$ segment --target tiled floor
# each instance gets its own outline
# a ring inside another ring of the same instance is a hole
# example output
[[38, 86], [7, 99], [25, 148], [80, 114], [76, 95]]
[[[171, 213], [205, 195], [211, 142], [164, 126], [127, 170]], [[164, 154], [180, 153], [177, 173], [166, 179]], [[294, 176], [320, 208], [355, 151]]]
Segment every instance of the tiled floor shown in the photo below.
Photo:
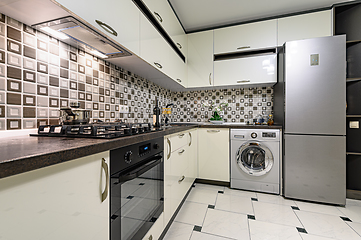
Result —
[[289, 200], [276, 195], [229, 189], [230, 188], [201, 184], [195, 184], [184, 204], [164, 238], [164, 240], [228, 240], [232, 239], [251, 240], [332, 240], [336, 239], [341, 240], [361, 240], [361, 201], [347, 199], [346, 207], [340, 207]]

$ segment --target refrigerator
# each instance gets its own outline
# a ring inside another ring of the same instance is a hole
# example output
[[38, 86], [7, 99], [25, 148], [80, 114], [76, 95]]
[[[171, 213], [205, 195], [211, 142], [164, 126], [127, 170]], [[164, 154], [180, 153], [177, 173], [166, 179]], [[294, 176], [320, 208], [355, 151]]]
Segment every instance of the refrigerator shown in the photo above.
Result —
[[345, 205], [346, 199], [346, 35], [334, 36], [286, 42], [281, 49], [278, 56], [279, 64], [279, 82], [274, 89], [275, 96], [274, 103], [275, 123], [283, 123], [283, 193], [285, 197], [331, 204]]

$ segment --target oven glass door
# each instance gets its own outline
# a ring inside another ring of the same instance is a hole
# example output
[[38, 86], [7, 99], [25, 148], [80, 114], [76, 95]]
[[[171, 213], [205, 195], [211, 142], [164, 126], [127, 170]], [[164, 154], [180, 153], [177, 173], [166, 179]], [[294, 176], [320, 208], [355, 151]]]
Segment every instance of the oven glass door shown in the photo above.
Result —
[[121, 240], [142, 239], [163, 211], [164, 183], [163, 160], [163, 154], [161, 153], [147, 159], [135, 168], [122, 173], [116, 173], [111, 176], [111, 240]]

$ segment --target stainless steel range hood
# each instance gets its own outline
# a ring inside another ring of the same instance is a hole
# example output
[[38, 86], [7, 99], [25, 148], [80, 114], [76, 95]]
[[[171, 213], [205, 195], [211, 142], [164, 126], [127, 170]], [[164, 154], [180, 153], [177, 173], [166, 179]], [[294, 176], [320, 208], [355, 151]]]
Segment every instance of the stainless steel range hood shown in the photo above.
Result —
[[[98, 32], [89, 27], [78, 20], [71, 16], [66, 17], [37, 24], [31, 26], [38, 30], [50, 35], [70, 45], [85, 51], [98, 57], [107, 59], [112, 58], [116, 58], [126, 56], [130, 56], [131, 54], [120, 46]], [[101, 27], [115, 35], [117, 33], [112, 29], [101, 22], [98, 23]]]

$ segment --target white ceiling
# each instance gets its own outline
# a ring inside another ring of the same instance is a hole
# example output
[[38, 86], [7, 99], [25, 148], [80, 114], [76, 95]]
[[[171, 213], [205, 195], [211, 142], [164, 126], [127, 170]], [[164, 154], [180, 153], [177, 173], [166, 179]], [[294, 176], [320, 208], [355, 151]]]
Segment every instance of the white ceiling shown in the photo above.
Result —
[[237, 23], [259, 19], [270, 17], [322, 8], [329, 7], [336, 3], [351, 1], [353, 0], [168, 0], [172, 6], [187, 33], [212, 28]]

